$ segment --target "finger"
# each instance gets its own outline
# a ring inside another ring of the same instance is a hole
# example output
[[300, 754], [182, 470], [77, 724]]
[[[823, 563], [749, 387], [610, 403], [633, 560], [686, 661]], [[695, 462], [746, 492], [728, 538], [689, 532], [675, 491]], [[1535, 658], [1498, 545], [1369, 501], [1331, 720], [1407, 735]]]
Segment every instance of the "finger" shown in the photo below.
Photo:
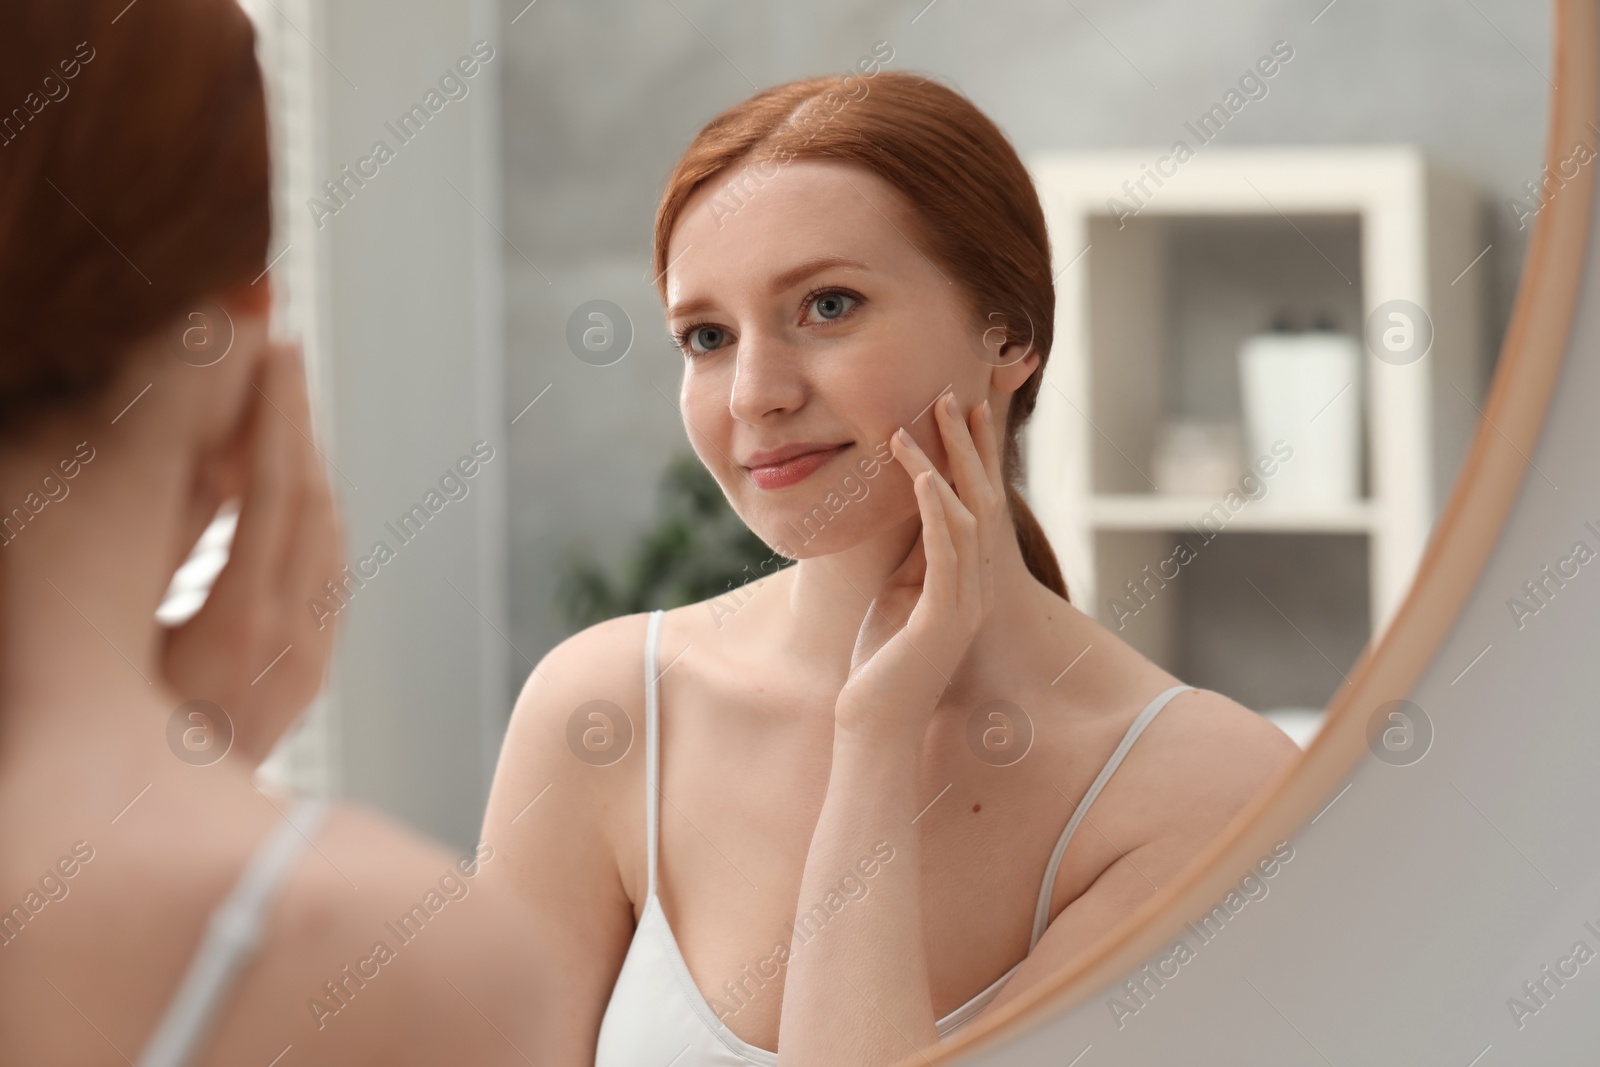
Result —
[[966, 523], [958, 517], [954, 519], [960, 560], [959, 585], [962, 605], [974, 608], [982, 616], [985, 587], [992, 581], [987, 565], [992, 556], [991, 547], [1004, 514], [1004, 483], [991, 478], [990, 470], [979, 450], [978, 441], [988, 438], [983, 419], [984, 403], [963, 417], [957, 398], [952, 391], [935, 405], [956, 484], [955, 488], [966, 513], [974, 518], [969, 536]]
[[298, 495], [295, 502], [294, 522], [281, 564], [281, 574], [287, 577], [304, 558], [303, 552], [308, 546], [296, 543], [306, 510], [310, 503], [322, 474], [318, 454], [314, 446], [307, 380], [299, 346], [296, 342], [280, 342], [275, 345], [278, 358], [276, 377], [269, 391], [269, 399], [293, 431], [294, 451], [294, 482]]
[[[958, 549], [977, 551], [978, 524], [975, 516], [911, 437], [903, 428], [891, 437], [896, 455], [914, 478], [919, 474], [926, 472], [939, 497]], [[906, 434], [902, 440], [900, 433]]]
[[1005, 494], [1005, 486], [1002, 461], [996, 436], [996, 425], [991, 401], [986, 398], [978, 407], [974, 414], [978, 416], [979, 422], [976, 437], [979, 453], [989, 482], [1003, 498]]
[[922, 520], [922, 542], [926, 565], [922, 595], [913, 614], [926, 613], [929, 626], [948, 618], [957, 605], [959, 558], [946, 517], [945, 504], [934, 483], [936, 471], [917, 474], [913, 481]]
[[[301, 668], [314, 663], [316, 670], [316, 684], [319, 689], [339, 620], [343, 618], [342, 605], [355, 590], [344, 585], [337, 554], [330, 549], [336, 522], [332, 491], [325, 477], [312, 481], [302, 498], [282, 585], [284, 608], [289, 625], [283, 632], [283, 643], [294, 646], [291, 655], [304, 657]], [[333, 614], [314, 609], [313, 600], [320, 600]]]
[[274, 409], [261, 388], [262, 381], [271, 384], [278, 355], [270, 352], [252, 386], [255, 393], [251, 418], [251, 465], [227, 567], [219, 579], [219, 586], [231, 576], [248, 597], [267, 592], [276, 566], [289, 536], [293, 492], [294, 432]]
[[[952, 547], [954, 560], [950, 570], [949, 611], [961, 618], [970, 618], [981, 602], [984, 564], [987, 559], [991, 520], [997, 513], [992, 491], [986, 485], [981, 488], [974, 486], [971, 473], [967, 473], [965, 495], [959, 494], [938, 472], [924, 454], [922, 458], [927, 465], [927, 481], [938, 495], [945, 534]], [[945, 439], [956, 475], [962, 478], [963, 470], [956, 458], [959, 448], [949, 447], [950, 436], [947, 432]], [[951, 423], [960, 421], [959, 416], [950, 414], [947, 409], [938, 416]], [[977, 459], [974, 451], [968, 455], [976, 465]], [[984, 477], [980, 469], [976, 477]], [[936, 407], [945, 407], [942, 400]], [[959, 432], [965, 433], [964, 423]]]
[[[308, 450], [309, 478], [315, 492], [316, 502], [324, 515], [313, 527], [319, 532], [317, 558], [322, 570], [326, 572], [339, 572], [345, 561], [345, 531], [340, 497], [332, 481], [329, 471], [331, 463], [313, 447]], [[296, 352], [305, 405], [307, 431], [315, 440], [315, 420], [309, 403], [309, 377], [306, 372], [302, 348], [297, 343]]]
[[[950, 550], [950, 562], [944, 575], [935, 611], [942, 614], [966, 608], [976, 609], [982, 602], [982, 562], [984, 558], [984, 533], [978, 521], [909, 435], [902, 430], [892, 438], [903, 452], [902, 465], [915, 470], [914, 483], [925, 482], [939, 505], [939, 527]], [[928, 576], [934, 573], [932, 550], [925, 550], [928, 560]], [[928, 537], [928, 518], [923, 508], [923, 536]], [[923, 578], [923, 590], [931, 590], [930, 576]]]
[[[324, 581], [333, 581], [338, 589], [341, 583], [342, 539], [337, 502], [321, 458], [307, 440], [302, 449], [304, 489], [296, 517], [290, 548], [284, 561], [283, 589], [296, 623], [295, 632], [306, 633], [299, 623], [309, 624], [317, 617], [307, 602], [322, 593]], [[286, 383], [287, 396], [308, 432], [312, 429], [308, 393], [303, 363], [296, 348], [289, 359], [293, 383]], [[332, 639], [329, 631], [322, 634], [324, 639]], [[313, 630], [327, 630], [320, 626]]]
[[286, 635], [299, 618], [298, 611], [308, 611], [303, 601], [307, 593], [292, 579], [303, 548], [298, 542], [310, 489], [308, 473], [310, 447], [305, 432], [305, 419], [299, 395], [304, 385], [293, 347], [274, 343], [273, 372], [263, 384], [263, 393], [272, 411], [271, 418], [287, 428], [286, 453], [285, 535], [271, 564], [270, 584], [260, 607], [274, 623], [273, 643], [280, 646], [270, 651], [275, 654], [290, 640]]
[[942, 474], [936, 468], [908, 429], [900, 426], [890, 437], [891, 450], [913, 481], [917, 475], [925, 471], [929, 473], [940, 482], [944, 481]]
[[997, 506], [1000, 487], [992, 482], [978, 449], [975, 435], [967, 419], [976, 417], [977, 412], [964, 418], [954, 393], [950, 391], [934, 405], [957, 493], [973, 514], [987, 514]]

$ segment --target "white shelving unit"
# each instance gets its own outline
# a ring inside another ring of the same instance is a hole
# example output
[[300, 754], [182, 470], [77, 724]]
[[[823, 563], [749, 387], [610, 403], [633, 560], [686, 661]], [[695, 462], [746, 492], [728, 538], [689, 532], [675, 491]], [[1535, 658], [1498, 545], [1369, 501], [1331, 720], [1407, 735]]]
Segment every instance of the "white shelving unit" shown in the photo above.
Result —
[[[1125, 638], [1165, 666], [1195, 675], [1208, 632], [1232, 612], [1267, 613], [1285, 636], [1260, 638], [1313, 644], [1320, 659], [1342, 673], [1367, 639], [1385, 628], [1405, 593], [1477, 419], [1486, 376], [1482, 325], [1481, 200], [1469, 186], [1436, 169], [1408, 147], [1202, 149], [1159, 180], [1148, 177], [1166, 150], [1050, 154], [1030, 165], [1045, 206], [1055, 260], [1057, 299], [1054, 344], [1026, 444], [1029, 500], [1057, 549], [1074, 603], [1116, 631], [1110, 604], [1130, 580], [1158, 589]], [[1255, 537], [1243, 553], [1201, 548], [1251, 581], [1207, 580], [1207, 600], [1238, 595], [1238, 604], [1186, 603], [1182, 574], [1173, 589], [1149, 585], [1146, 567], [1170, 556], [1180, 535], [1218, 501], [1210, 496], [1158, 494], [1149, 475], [1161, 423], [1184, 417], [1240, 422], [1236, 349], [1280, 312], [1331, 317], [1340, 331], [1361, 337], [1372, 310], [1396, 298], [1425, 308], [1435, 336], [1426, 356], [1403, 366], [1382, 361], [1363, 345], [1361, 380], [1338, 402], [1361, 404], [1363, 497], [1348, 506], [1303, 511], [1248, 504], [1231, 517], [1217, 540]], [[1289, 679], [1259, 698], [1266, 703], [1320, 707], [1340, 678], [1334, 673], [1299, 684]], [[1365, 585], [1332, 576], [1334, 557], [1365, 572]], [[1317, 642], [1315, 615], [1341, 620]], [[1278, 561], [1252, 578], [1244, 559]], [[1213, 673], [1199, 683], [1228, 692]], [[1321, 569], [1331, 585], [1316, 588]]]

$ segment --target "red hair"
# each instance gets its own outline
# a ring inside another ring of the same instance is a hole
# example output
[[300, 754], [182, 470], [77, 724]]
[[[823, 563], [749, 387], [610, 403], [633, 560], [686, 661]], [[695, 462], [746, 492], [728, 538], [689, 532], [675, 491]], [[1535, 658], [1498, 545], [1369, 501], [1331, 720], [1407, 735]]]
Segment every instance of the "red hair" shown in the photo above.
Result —
[[1041, 526], [1014, 485], [1022, 473], [1018, 434], [1034, 409], [1053, 335], [1054, 291], [1044, 213], [1031, 178], [1012, 145], [999, 128], [964, 96], [929, 78], [902, 72], [867, 73], [804, 79], [767, 89], [714, 117], [699, 133], [674, 168], [656, 213], [653, 263], [663, 300], [670, 236], [687, 202], [700, 186], [742, 164], [818, 160], [856, 164], [870, 170], [901, 193], [916, 224], [923, 252], [957, 283], [969, 300], [975, 319], [980, 309], [988, 314], [980, 325], [1004, 330], [1007, 341], [1031, 345], [1041, 356], [1038, 369], [1013, 395], [1004, 427], [1003, 468], [1007, 499], [1022, 556], [1035, 579], [1069, 600], [1059, 564]]
[[252, 24], [234, 0], [71, 0], [9, 5], [0, 48], [0, 163], [0, 434], [17, 435], [39, 415], [89, 402], [109, 383], [133, 347], [202, 300], [257, 278], [265, 266], [270, 227], [270, 182], [265, 101]]
[[51, 414], [94, 402], [130, 357], [133, 346], [203, 300], [258, 277], [265, 267], [270, 228], [270, 175], [264, 88], [254, 52], [254, 29], [234, 0], [82, 0], [8, 4], [0, 48], [0, 166], [0, 439], [22, 440], [31, 424]]

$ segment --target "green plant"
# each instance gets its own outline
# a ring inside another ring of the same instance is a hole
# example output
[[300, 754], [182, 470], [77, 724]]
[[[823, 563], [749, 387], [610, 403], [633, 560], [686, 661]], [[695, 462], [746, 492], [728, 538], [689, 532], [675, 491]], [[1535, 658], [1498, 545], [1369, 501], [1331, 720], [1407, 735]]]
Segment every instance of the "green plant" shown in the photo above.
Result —
[[693, 453], [679, 453], [668, 462], [658, 486], [657, 519], [640, 538], [615, 579], [598, 563], [587, 544], [570, 548], [557, 582], [555, 601], [568, 626], [577, 630], [620, 615], [685, 605], [723, 594], [792, 561], [779, 557], [743, 524], [729, 506], [720, 486]]

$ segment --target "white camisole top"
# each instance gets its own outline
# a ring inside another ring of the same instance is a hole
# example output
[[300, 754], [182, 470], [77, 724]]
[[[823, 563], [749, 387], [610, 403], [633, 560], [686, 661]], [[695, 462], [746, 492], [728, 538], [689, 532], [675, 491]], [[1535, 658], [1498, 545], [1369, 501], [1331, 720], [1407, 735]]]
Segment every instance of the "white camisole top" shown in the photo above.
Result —
[[[720, 1020], [694, 982], [657, 897], [657, 866], [659, 827], [659, 698], [658, 649], [663, 610], [655, 610], [648, 620], [645, 662], [645, 742], [648, 889], [646, 902], [604, 1015], [598, 1037], [595, 1067], [777, 1067], [777, 1053], [745, 1042]], [[1157, 695], [1135, 719], [1067, 823], [1051, 854], [1037, 900], [1029, 951], [1035, 947], [1048, 926], [1051, 893], [1062, 856], [1084, 815], [1140, 734], [1172, 697], [1195, 686], [1177, 685]], [[935, 1024], [941, 1038], [957, 1030], [990, 1003], [1020, 965], [1020, 960], [992, 984]]]

